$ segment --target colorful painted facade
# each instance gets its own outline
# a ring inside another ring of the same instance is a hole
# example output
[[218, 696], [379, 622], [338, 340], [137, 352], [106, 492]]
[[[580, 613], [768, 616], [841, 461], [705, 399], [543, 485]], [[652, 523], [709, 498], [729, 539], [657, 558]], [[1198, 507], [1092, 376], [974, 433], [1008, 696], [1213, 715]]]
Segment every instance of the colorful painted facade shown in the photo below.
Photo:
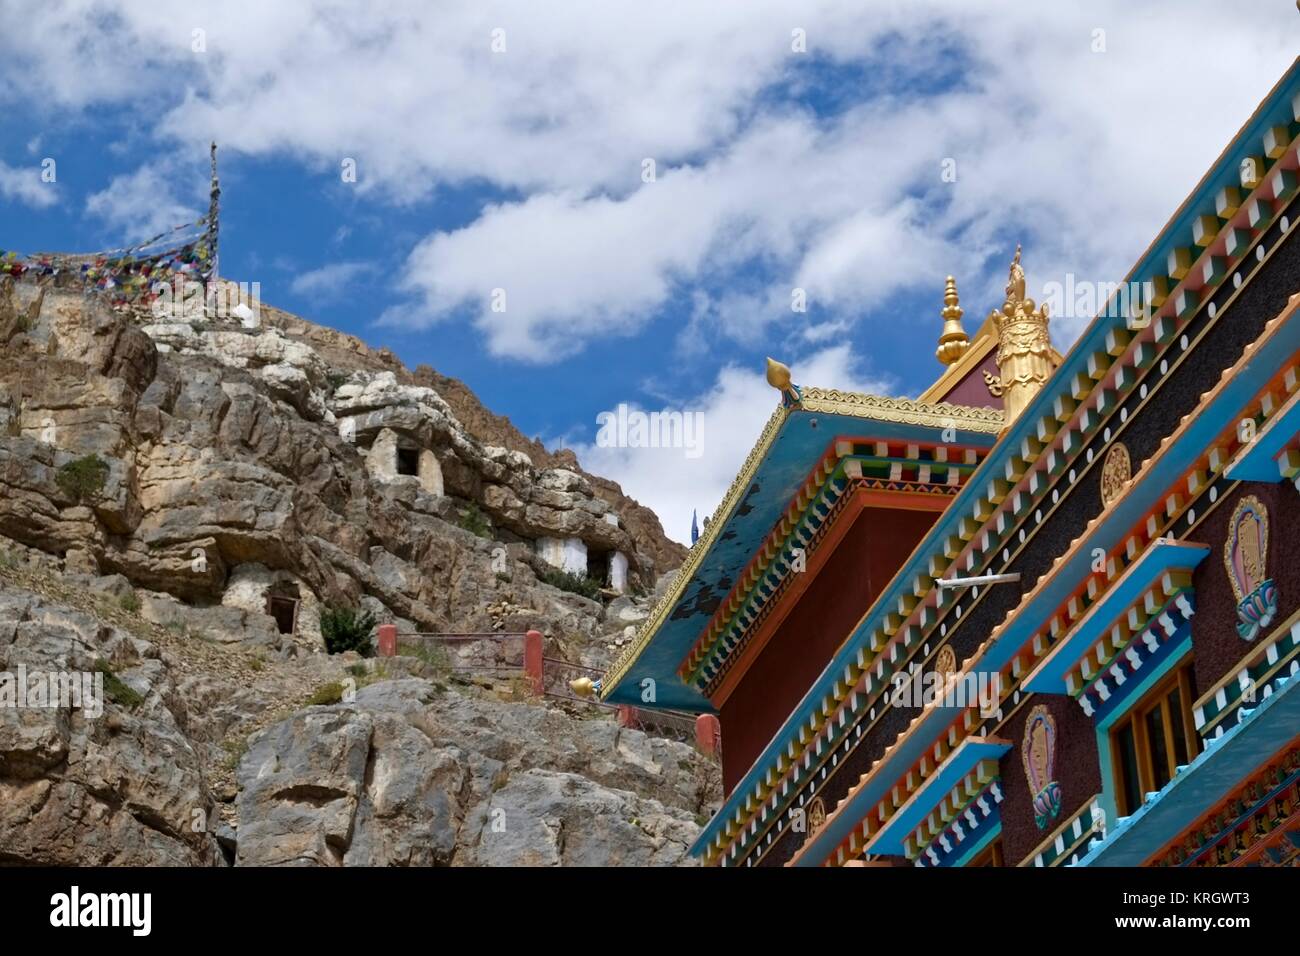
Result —
[[917, 401], [883, 398], [798, 385], [778, 362], [768, 368], [781, 402], [670, 590], [599, 687], [605, 702], [715, 713], [720, 720], [726, 800], [694, 848], [709, 863], [725, 866], [833, 866], [1290, 865], [1300, 852], [1300, 566], [1290, 557], [1300, 546], [1300, 242], [1296, 240], [1300, 69], [1297, 61], [1221, 155], [1065, 357], [1052, 348], [1049, 310], [1028, 298], [1019, 249], [1011, 265], [1005, 300], [969, 338], [952, 278], [946, 284], [937, 356], [947, 369]]

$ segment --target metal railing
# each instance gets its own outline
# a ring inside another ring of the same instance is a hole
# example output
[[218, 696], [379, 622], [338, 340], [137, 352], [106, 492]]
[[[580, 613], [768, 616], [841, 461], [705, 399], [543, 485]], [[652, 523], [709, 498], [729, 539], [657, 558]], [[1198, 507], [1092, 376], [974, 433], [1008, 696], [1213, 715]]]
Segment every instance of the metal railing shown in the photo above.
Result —
[[[590, 697], [580, 697], [570, 689], [570, 680], [582, 677], [597, 679], [603, 675], [602, 669], [546, 654], [544, 638], [539, 632], [397, 632], [393, 624], [380, 627], [379, 646], [381, 656], [396, 656], [403, 645], [426, 643], [463, 646], [475, 642], [491, 642], [494, 647], [486, 661], [460, 651], [447, 663], [452, 671], [497, 676], [522, 676], [529, 680], [534, 695], [581, 706], [616, 712], [620, 725], [652, 735], [698, 745], [707, 753], [720, 758], [721, 744], [716, 719], [707, 740], [703, 739], [698, 716], [689, 712], [640, 708], [606, 703]], [[512, 639], [521, 642], [518, 658], [500, 652], [501, 644]]]

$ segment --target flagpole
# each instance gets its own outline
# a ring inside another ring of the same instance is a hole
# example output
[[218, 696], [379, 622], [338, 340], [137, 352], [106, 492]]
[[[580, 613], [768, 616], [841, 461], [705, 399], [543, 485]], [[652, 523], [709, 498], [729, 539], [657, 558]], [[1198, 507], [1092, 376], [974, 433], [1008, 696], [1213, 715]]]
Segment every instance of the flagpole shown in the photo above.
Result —
[[217, 170], [217, 145], [214, 140], [210, 145], [211, 178], [210, 193], [210, 204], [207, 218], [209, 255], [211, 263], [208, 277], [205, 281], [205, 301], [214, 296], [219, 278], [219, 198], [221, 193]]

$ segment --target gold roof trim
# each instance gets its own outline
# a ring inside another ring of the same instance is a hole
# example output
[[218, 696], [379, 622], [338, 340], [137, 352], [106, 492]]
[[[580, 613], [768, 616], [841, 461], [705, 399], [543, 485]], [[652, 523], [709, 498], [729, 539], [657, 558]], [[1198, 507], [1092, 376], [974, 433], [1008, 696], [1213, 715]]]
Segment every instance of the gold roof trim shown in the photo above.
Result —
[[943, 428], [953, 427], [968, 431], [995, 434], [1000, 432], [1004, 424], [1002, 410], [990, 407], [976, 408], [948, 403], [927, 403], [916, 400], [883, 397], [830, 389], [805, 388], [800, 407], [807, 411], [867, 418], [883, 421]]
[[974, 408], [946, 403], [929, 404], [923, 402], [829, 389], [809, 387], [802, 389], [800, 404], [793, 406], [780, 405], [775, 409], [735, 478], [695, 544], [690, 549], [671, 586], [655, 605], [636, 637], [610, 666], [602, 681], [601, 698], [605, 699], [624, 676], [669, 615], [721, 531], [726, 519], [735, 509], [789, 414], [798, 408], [807, 411], [938, 428], [953, 428], [996, 435], [1004, 428], [1002, 410], [991, 408]]

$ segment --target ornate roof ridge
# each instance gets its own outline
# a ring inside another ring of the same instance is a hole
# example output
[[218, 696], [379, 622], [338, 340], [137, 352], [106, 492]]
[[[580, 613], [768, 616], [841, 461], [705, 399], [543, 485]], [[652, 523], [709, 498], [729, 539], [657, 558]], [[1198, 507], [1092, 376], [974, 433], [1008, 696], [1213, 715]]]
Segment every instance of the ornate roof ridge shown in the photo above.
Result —
[[944, 402], [929, 403], [829, 388], [808, 387], [800, 389], [798, 403], [778, 405], [702, 533], [688, 553], [672, 584], [655, 605], [635, 638], [611, 664], [602, 683], [601, 698], [606, 697], [626, 674], [682, 596], [686, 587], [715, 541], [727, 517], [731, 514], [789, 414], [800, 410], [943, 428], [950, 427], [997, 435], [1003, 428], [1002, 410], [989, 407], [977, 408]]

